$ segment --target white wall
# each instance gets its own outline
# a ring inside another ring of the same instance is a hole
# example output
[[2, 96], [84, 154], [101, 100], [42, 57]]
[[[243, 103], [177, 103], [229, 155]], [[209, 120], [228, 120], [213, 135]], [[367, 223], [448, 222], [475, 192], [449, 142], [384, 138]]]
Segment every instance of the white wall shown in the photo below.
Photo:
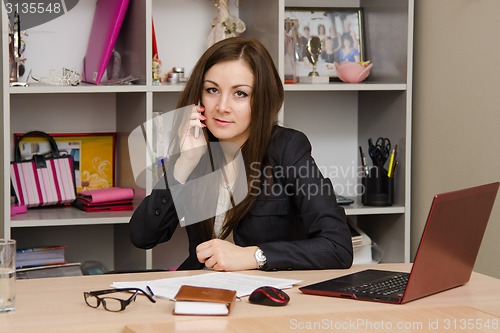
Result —
[[[412, 254], [416, 251], [433, 195], [437, 193], [500, 180], [500, 39], [498, 35], [500, 31], [500, 0], [416, 0], [415, 4], [414, 103], [413, 115], [412, 232]], [[498, 259], [500, 252], [500, 198], [497, 199], [475, 267], [476, 271], [500, 278], [500, 266]]]

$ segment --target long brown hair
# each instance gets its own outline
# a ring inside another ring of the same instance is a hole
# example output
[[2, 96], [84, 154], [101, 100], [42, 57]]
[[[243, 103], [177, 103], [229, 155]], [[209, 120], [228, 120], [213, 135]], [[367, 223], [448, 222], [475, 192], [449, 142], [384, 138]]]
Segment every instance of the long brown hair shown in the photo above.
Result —
[[[277, 116], [284, 99], [284, 91], [281, 79], [269, 53], [259, 40], [239, 37], [233, 37], [221, 41], [211, 46], [200, 58], [194, 68], [178, 100], [177, 108], [196, 103], [201, 100], [204, 77], [207, 71], [216, 64], [227, 61], [244, 60], [250, 67], [254, 76], [254, 84], [251, 102], [251, 117], [249, 138], [241, 149], [246, 171], [248, 188], [248, 194], [245, 199], [234, 208], [227, 212], [222, 230], [222, 239], [226, 238], [240, 221], [249, 211], [256, 198], [256, 192], [259, 188], [261, 180], [261, 170], [254, 166], [263, 166], [266, 153], [270, 140], [273, 126], [277, 121]], [[213, 230], [213, 218], [210, 222], [212, 226], [207, 226]], [[213, 136], [209, 134], [210, 140], [216, 140]]]

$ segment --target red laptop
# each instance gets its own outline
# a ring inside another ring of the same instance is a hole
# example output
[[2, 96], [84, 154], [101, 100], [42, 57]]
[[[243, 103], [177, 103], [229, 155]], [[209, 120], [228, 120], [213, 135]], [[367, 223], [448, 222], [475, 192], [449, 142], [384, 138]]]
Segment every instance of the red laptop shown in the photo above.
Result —
[[489, 184], [441, 194], [435, 195], [413, 264], [411, 272], [407, 273], [370, 269], [298, 288], [304, 293], [311, 294], [399, 304], [404, 303], [462, 285], [469, 281], [487, 224], [492, 210], [499, 186], [499, 182]]

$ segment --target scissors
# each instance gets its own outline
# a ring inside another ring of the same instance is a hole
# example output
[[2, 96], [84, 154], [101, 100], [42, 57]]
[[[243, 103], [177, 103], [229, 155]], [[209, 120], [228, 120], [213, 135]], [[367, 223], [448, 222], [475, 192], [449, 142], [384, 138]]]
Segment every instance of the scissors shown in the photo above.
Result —
[[383, 137], [379, 137], [374, 144], [371, 138], [369, 140], [369, 154], [375, 166], [383, 167], [389, 157], [391, 150], [391, 143], [389, 139]]

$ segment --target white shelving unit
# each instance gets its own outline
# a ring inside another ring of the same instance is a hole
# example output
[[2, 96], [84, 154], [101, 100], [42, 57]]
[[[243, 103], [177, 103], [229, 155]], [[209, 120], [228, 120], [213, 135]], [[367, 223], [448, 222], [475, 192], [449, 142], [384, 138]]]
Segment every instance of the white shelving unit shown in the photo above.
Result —
[[[205, 48], [211, 22], [216, 13], [212, 0], [132, 0], [116, 48], [121, 51], [126, 73], [140, 78], [138, 84], [129, 86], [83, 85], [75, 87], [66, 87], [32, 84], [28, 87], [8, 87], [8, 28], [5, 9], [2, 5], [2, 117], [1, 192], [2, 212], [0, 226], [0, 236], [16, 238], [20, 246], [67, 244], [68, 261], [100, 260], [110, 269], [162, 268], [179, 264], [187, 254], [184, 229], [179, 228], [172, 241], [147, 251], [134, 248], [129, 240], [127, 225], [131, 212], [103, 213], [86, 213], [70, 207], [60, 208], [30, 209], [28, 213], [10, 217], [10, 185], [9, 164], [13, 157], [13, 134], [34, 130], [60, 133], [117, 132], [116, 185], [136, 188], [137, 204], [151, 189], [137, 187], [132, 175], [127, 144], [128, 133], [152, 117], [153, 112], [174, 110], [182, 85], [153, 85], [150, 73], [152, 53], [152, 16], [164, 73], [174, 66], [184, 66], [187, 76]], [[258, 38], [267, 46], [283, 77], [284, 69], [284, 15], [286, 7], [362, 7], [364, 12], [366, 54], [374, 65], [372, 73], [366, 82], [359, 84], [334, 83], [317, 85], [305, 84], [285, 84], [285, 103], [280, 118], [281, 124], [303, 130], [312, 142], [313, 154], [318, 164], [332, 180], [337, 192], [345, 195], [361, 183], [357, 174], [345, 171], [359, 168], [358, 145], [367, 148], [367, 138], [383, 136], [398, 144], [400, 162], [395, 180], [395, 204], [390, 207], [366, 207], [358, 202], [346, 208], [346, 213], [384, 250], [384, 262], [409, 262], [410, 252], [411, 95], [412, 89], [413, 0], [316, 0], [312, 1], [282, 0], [230, 0], [230, 11], [238, 14], [248, 27], [245, 36]], [[28, 31], [26, 68], [36, 77], [47, 75], [51, 69], [71, 68], [80, 71], [95, 6], [94, 1], [81, 1], [75, 8], [59, 18]]]

